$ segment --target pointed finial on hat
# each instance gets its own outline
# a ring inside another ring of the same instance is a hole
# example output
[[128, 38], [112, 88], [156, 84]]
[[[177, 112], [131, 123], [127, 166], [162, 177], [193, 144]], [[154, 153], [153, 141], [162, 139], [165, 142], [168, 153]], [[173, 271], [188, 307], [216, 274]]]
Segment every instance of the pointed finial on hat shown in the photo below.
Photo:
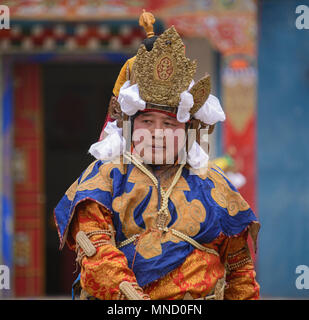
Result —
[[139, 19], [139, 25], [143, 27], [145, 29], [147, 36], [147, 38], [150, 38], [154, 36], [153, 25], [155, 23], [155, 19], [152, 13], [144, 11], [146, 10], [144, 8], [142, 13]]

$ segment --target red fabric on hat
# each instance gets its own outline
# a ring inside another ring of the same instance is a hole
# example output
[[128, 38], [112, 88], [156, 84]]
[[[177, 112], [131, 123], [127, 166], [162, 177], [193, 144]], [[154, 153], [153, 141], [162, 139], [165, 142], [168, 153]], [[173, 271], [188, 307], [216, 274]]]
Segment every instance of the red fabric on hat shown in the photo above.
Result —
[[152, 109], [143, 109], [145, 110], [140, 110], [140, 112], [157, 112], [165, 114], [174, 118], [176, 118], [176, 114], [162, 110]]

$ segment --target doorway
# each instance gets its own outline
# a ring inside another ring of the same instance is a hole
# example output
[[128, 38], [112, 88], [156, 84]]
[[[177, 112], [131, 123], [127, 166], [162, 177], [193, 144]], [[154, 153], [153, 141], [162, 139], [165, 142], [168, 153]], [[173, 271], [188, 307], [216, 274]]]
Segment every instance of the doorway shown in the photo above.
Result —
[[59, 252], [59, 241], [53, 217], [53, 210], [68, 188], [94, 159], [88, 152], [90, 145], [98, 140], [107, 112], [109, 100], [111, 96], [113, 87], [122, 64], [80, 63], [50, 63], [42, 65], [42, 95], [44, 130], [44, 137], [45, 199], [46, 210], [45, 229], [45, 291], [47, 295], [70, 295], [72, 283], [77, 276], [75, 272], [75, 254], [66, 247]]

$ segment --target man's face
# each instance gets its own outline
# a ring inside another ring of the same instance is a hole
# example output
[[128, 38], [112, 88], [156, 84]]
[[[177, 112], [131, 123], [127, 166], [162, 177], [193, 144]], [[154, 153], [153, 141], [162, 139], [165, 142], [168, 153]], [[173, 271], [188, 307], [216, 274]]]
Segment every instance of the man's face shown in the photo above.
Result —
[[132, 139], [135, 150], [136, 153], [143, 158], [146, 163], [153, 164], [173, 164], [177, 158], [178, 154], [185, 144], [185, 124], [177, 121], [177, 119], [163, 113], [157, 112], [146, 112], [137, 116], [134, 121], [133, 131], [133, 135]]

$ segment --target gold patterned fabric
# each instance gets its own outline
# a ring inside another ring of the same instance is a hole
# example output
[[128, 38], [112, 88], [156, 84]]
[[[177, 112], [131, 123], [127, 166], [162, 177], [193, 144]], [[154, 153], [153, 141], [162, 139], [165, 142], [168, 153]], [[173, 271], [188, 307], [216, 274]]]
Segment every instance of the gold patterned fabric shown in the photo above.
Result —
[[[246, 231], [236, 237], [231, 238], [221, 235], [206, 247], [212, 248], [220, 253], [220, 258], [212, 254], [195, 249], [186, 259], [183, 264], [165, 276], [143, 287], [144, 293], [148, 294], [152, 300], [163, 299], [182, 299], [188, 291], [194, 299], [204, 297], [210, 293], [218, 280], [223, 277], [225, 256], [233, 256], [235, 260], [235, 253], [246, 244], [247, 238], [247, 233]], [[96, 256], [83, 258], [81, 268], [81, 286], [89, 295], [103, 300], [118, 299], [120, 293], [119, 286], [122, 281], [137, 282], [133, 272], [129, 267], [127, 260], [123, 253], [110, 244], [107, 244], [98, 248]], [[75, 249], [74, 240], [78, 231], [91, 232], [97, 230], [108, 229], [108, 225], [112, 225], [112, 220], [109, 212], [96, 203], [88, 200], [78, 206], [77, 213], [72, 224], [70, 236], [71, 242], [71, 248]], [[227, 283], [225, 291], [225, 299], [259, 299], [259, 286], [255, 278], [254, 263], [250, 261], [239, 268], [229, 272], [226, 279]], [[110, 240], [105, 234], [96, 236], [94, 240]]]
[[[191, 246], [171, 232], [158, 232], [155, 222], [158, 203], [158, 193], [151, 179], [131, 164], [127, 169], [124, 164], [118, 164], [94, 162], [68, 190], [65, 197], [77, 204], [69, 228], [67, 242], [72, 250], [76, 249], [76, 234], [80, 231], [93, 234], [91, 241], [103, 244], [96, 248], [96, 254], [91, 257], [83, 256], [81, 260], [81, 286], [89, 295], [99, 299], [119, 299], [119, 283], [126, 281], [134, 283], [138, 282], [136, 275], [136, 266], [143, 266], [143, 261], [147, 262], [153, 259], [165, 259], [166, 245], [179, 255], [176, 250], [185, 250]], [[218, 255], [192, 248], [177, 265], [168, 272], [141, 286], [151, 299], [182, 299], [188, 291], [193, 298], [201, 298], [211, 293], [219, 279], [223, 277], [225, 270], [227, 271], [225, 295], [225, 299], [259, 299], [259, 286], [256, 280], [254, 266], [247, 245], [247, 238], [251, 226], [258, 223], [253, 221], [233, 235], [227, 235], [223, 228], [211, 241], [199, 241], [200, 244], [216, 251]], [[207, 190], [208, 204], [196, 196], [190, 199], [189, 194], [195, 195], [192, 182], [185, 174], [180, 177], [170, 197], [178, 219], [171, 211], [168, 222], [169, 229], [174, 229], [194, 239], [203, 232], [205, 227], [210, 228], [206, 235], [214, 232], [216, 224], [205, 225], [205, 221], [214, 219], [209, 204], [221, 209], [223, 214], [235, 219], [241, 215], [246, 216], [248, 206], [239, 193], [232, 188], [222, 172], [214, 166], [206, 174], [192, 178], [204, 183], [203, 188]], [[121, 223], [121, 231], [128, 239], [133, 235], [139, 235], [131, 245], [133, 258], [126, 256], [126, 250], [116, 248], [112, 243], [108, 232], [97, 232], [114, 230], [117, 239], [117, 225], [115, 225], [115, 212], [118, 212]], [[114, 195], [111, 207], [94, 199], [93, 192], [106, 195], [114, 191], [116, 180], [115, 168], [122, 178], [127, 176], [127, 182], [130, 186], [126, 192]], [[162, 189], [167, 189], [177, 167], [172, 167], [161, 181]], [[142, 208], [143, 226], [136, 216], [136, 208]], [[93, 198], [87, 197], [82, 200], [77, 195], [88, 191]], [[146, 277], [151, 277], [153, 269], [146, 271], [147, 264], [145, 264]], [[197, 186], [197, 192], [202, 193], [201, 187]], [[174, 253], [172, 259], [178, 259]]]

